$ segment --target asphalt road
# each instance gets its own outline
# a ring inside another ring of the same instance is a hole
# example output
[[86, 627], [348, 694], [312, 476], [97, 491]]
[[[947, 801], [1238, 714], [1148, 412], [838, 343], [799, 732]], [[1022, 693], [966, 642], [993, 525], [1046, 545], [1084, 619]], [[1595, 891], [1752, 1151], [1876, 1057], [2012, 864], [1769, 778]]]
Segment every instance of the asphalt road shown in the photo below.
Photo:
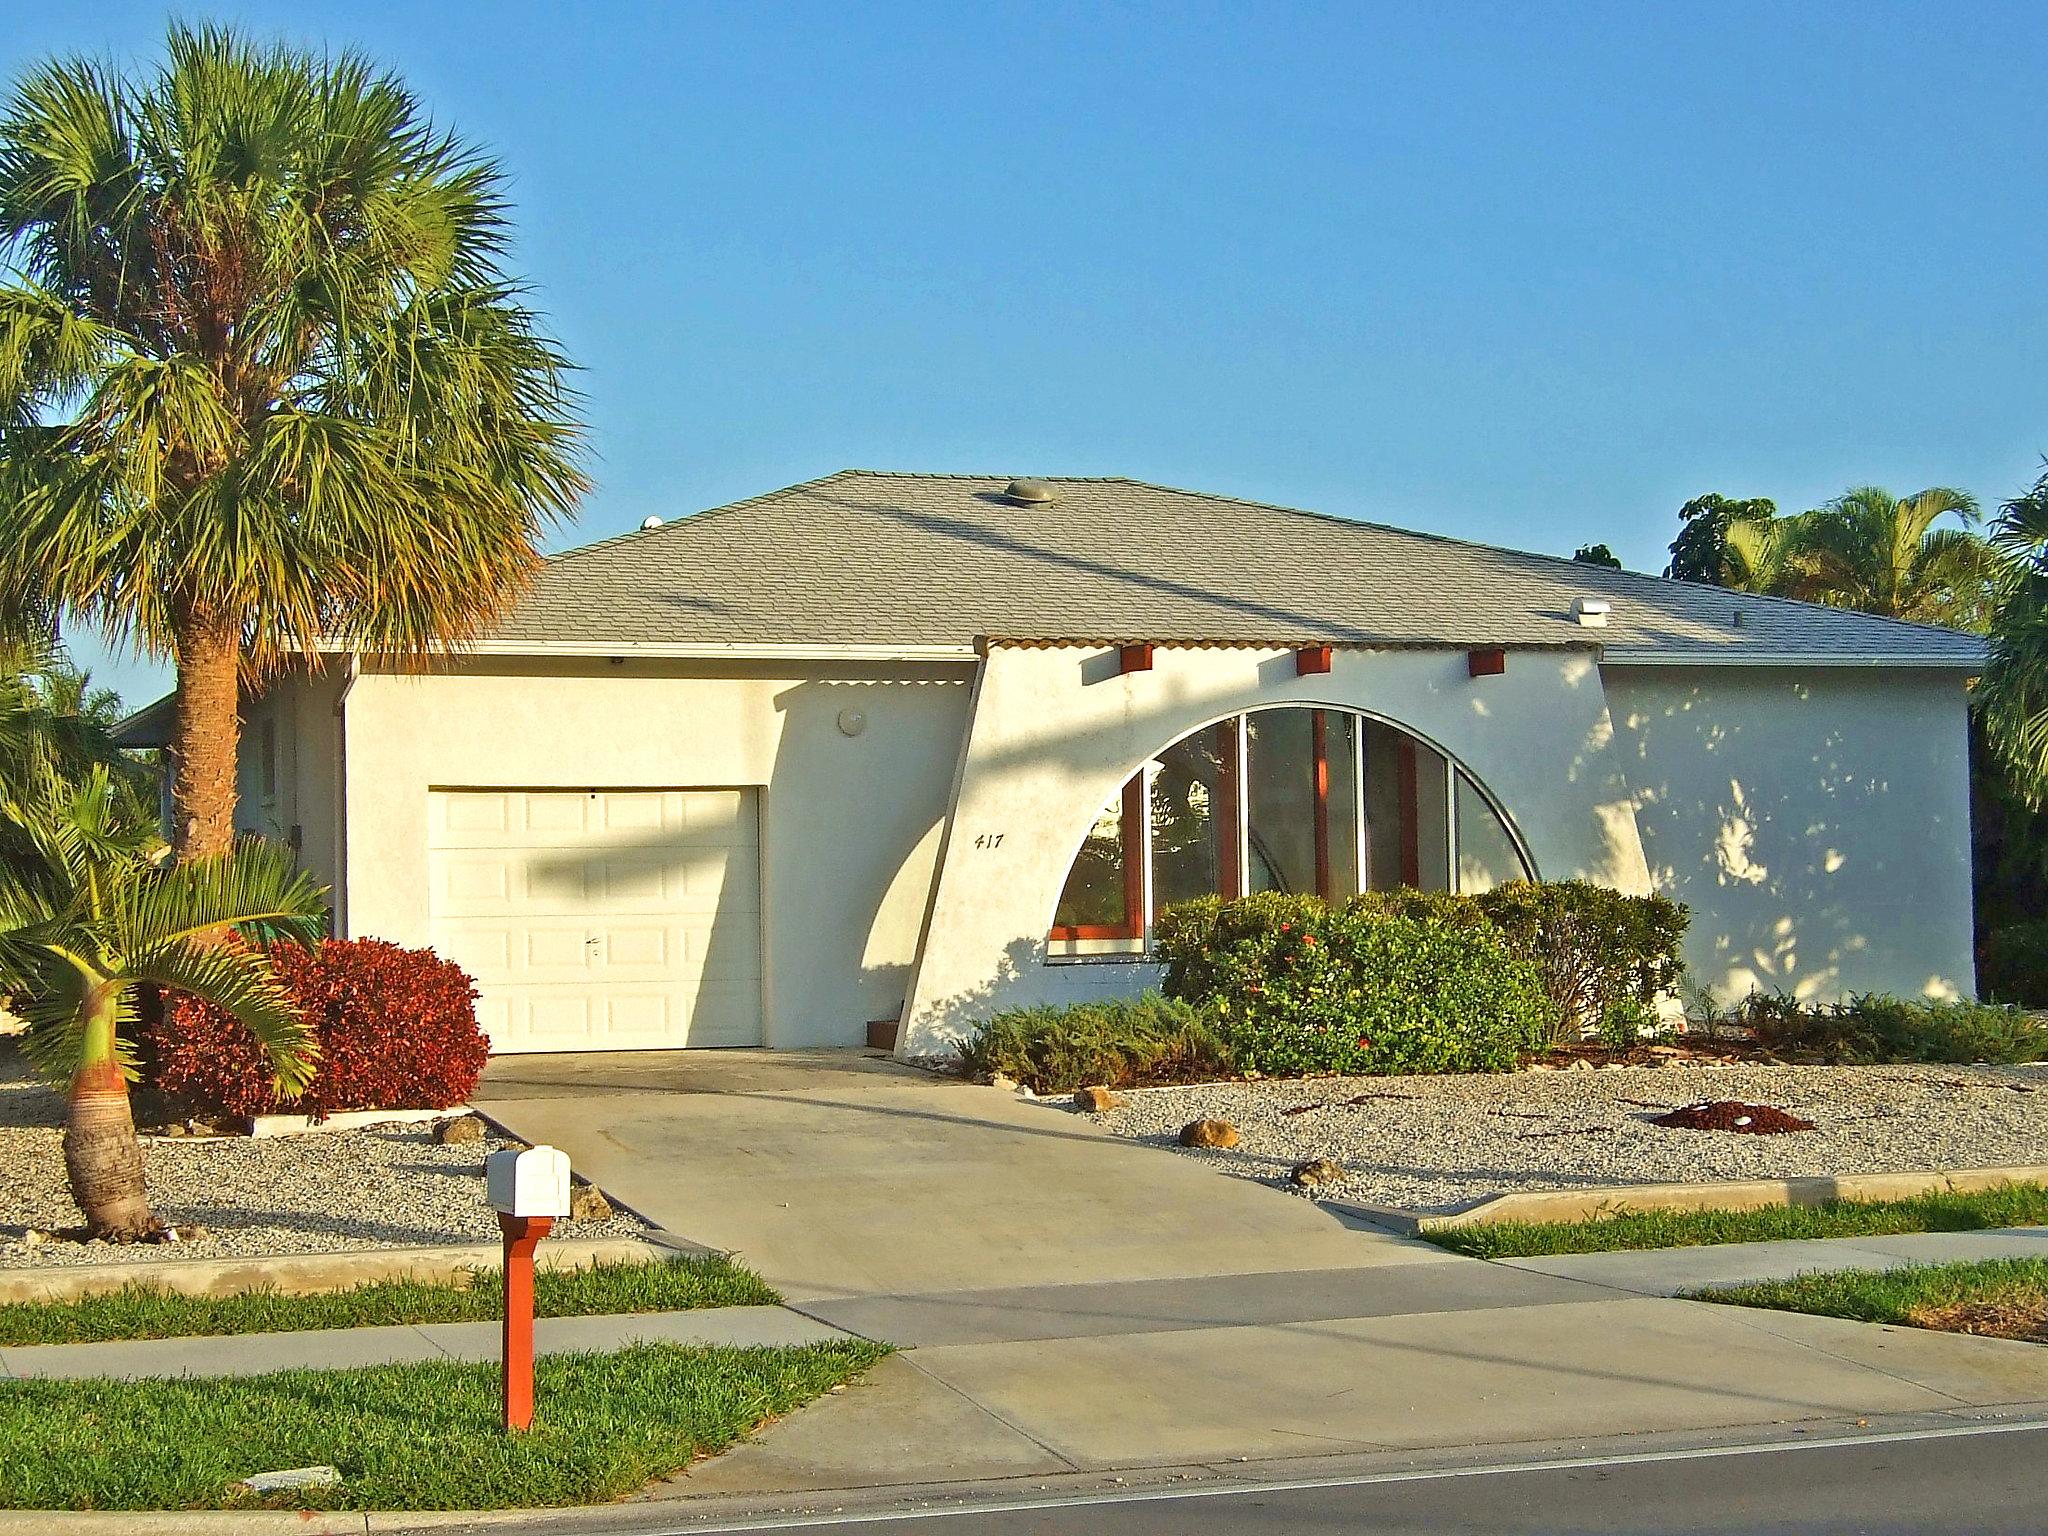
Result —
[[1590, 1465], [1377, 1479], [1338, 1485], [1214, 1493], [1193, 1497], [1128, 1496], [1037, 1507], [871, 1519], [795, 1520], [779, 1525], [672, 1527], [677, 1530], [810, 1530], [848, 1536], [1218, 1536], [1392, 1536], [1396, 1533], [1510, 1533], [1514, 1536], [1621, 1533], [1661, 1536], [1704, 1536], [1708, 1533], [2040, 1533], [2048, 1530], [2048, 1428], [2032, 1428], [1734, 1454], [1607, 1461]]

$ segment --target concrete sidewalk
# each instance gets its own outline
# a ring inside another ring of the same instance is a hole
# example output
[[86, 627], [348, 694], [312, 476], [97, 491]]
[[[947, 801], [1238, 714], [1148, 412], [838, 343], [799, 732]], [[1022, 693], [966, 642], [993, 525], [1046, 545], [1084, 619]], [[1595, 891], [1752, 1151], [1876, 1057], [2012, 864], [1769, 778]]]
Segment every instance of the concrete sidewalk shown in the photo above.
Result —
[[[0, 1377], [20, 1379], [250, 1376], [291, 1369], [331, 1369], [437, 1360], [484, 1362], [499, 1359], [500, 1325], [494, 1322], [467, 1322], [0, 1348]], [[780, 1306], [756, 1306], [544, 1319], [536, 1324], [536, 1351], [542, 1354], [616, 1350], [632, 1344], [653, 1342], [738, 1347], [803, 1344], [847, 1337], [845, 1331]]]

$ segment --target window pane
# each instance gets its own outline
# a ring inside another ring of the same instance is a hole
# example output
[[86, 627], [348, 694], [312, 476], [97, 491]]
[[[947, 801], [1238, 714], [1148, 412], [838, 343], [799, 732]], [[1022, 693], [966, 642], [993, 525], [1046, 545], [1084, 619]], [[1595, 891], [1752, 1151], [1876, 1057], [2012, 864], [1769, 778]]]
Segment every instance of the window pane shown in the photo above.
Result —
[[1366, 752], [1366, 795], [1368, 860], [1367, 889], [1390, 890], [1405, 884], [1399, 764], [1397, 760], [1402, 735], [1381, 722], [1367, 721], [1362, 723]]
[[1134, 926], [1126, 907], [1126, 853], [1122, 831], [1122, 793], [1100, 813], [1075, 859], [1055, 911], [1054, 928], [1102, 927], [1122, 930]]
[[1512, 881], [1529, 878], [1529, 873], [1512, 838], [1495, 809], [1462, 772], [1457, 780], [1458, 852], [1459, 856], [1458, 889], [1467, 893], [1482, 892]]
[[1418, 879], [1413, 882], [1426, 891], [1450, 890], [1449, 799], [1446, 759], [1422, 742], [1408, 738], [1414, 752], [1416, 785], [1415, 804]]
[[1304, 709], [1265, 710], [1246, 717], [1249, 880], [1250, 891], [1317, 892], [1311, 711]]
[[1344, 713], [1325, 710], [1325, 749], [1327, 779], [1329, 890], [1323, 893], [1337, 900], [1361, 891], [1358, 866], [1357, 741], [1359, 717]]
[[1430, 890], [1449, 888], [1448, 812], [1445, 759], [1433, 749], [1405, 732], [1378, 722], [1365, 723], [1369, 868], [1369, 888], [1381, 891], [1406, 886]]
[[1152, 841], [1153, 906], [1155, 912], [1171, 904], [1207, 895], [1224, 894], [1222, 876], [1226, 864], [1224, 838], [1235, 838], [1234, 811], [1228, 804], [1226, 754], [1234, 752], [1232, 725], [1228, 722], [1181, 740], [1158, 756], [1151, 786], [1149, 813]]

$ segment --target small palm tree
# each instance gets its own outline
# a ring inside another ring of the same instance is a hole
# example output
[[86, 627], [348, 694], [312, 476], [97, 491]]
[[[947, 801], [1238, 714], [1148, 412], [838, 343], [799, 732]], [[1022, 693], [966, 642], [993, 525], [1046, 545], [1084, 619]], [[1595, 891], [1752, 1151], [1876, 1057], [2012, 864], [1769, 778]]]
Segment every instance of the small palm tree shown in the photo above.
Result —
[[0, 811], [19, 848], [0, 867], [0, 989], [13, 990], [30, 1025], [26, 1045], [40, 1069], [70, 1090], [63, 1152], [72, 1193], [93, 1235], [123, 1242], [146, 1238], [163, 1230], [149, 1207], [129, 1095], [136, 985], [149, 982], [209, 999], [244, 1023], [267, 1052], [282, 1092], [304, 1087], [312, 1071], [313, 1038], [277, 984], [262, 950], [221, 938], [224, 929], [256, 943], [282, 938], [313, 939], [325, 922], [325, 893], [294, 868], [286, 850], [257, 842], [174, 865], [150, 856], [165, 851], [122, 810], [118, 788], [105, 766], [95, 766], [73, 785], [46, 774], [22, 789], [11, 785]]
[[1990, 744], [2012, 772], [2014, 785], [2033, 810], [2048, 810], [2048, 474], [2025, 495], [2007, 504], [1993, 532], [1992, 544], [2008, 558], [1991, 629], [1992, 656], [1976, 697]]
[[[1999, 563], [1995, 550], [1973, 531], [1979, 516], [1976, 502], [1967, 492], [1938, 486], [1898, 499], [1879, 487], [1855, 487], [1826, 507], [1797, 519], [1796, 548], [1806, 570], [1802, 595], [1821, 602], [1904, 620], [1983, 631], [1989, 621]], [[1936, 527], [1943, 517], [1954, 517], [1960, 526]]]
[[414, 95], [360, 57], [257, 44], [224, 29], [172, 27], [162, 67], [125, 77], [90, 59], [59, 60], [30, 71], [0, 106], [0, 591], [176, 662], [179, 698], [172, 733], [174, 840], [180, 857], [225, 853], [233, 843], [239, 687], [285, 662], [336, 645], [398, 657], [457, 646], [500, 614], [537, 565], [536, 542], [581, 496], [580, 427], [565, 362], [500, 266], [510, 236], [498, 168], [429, 122]]

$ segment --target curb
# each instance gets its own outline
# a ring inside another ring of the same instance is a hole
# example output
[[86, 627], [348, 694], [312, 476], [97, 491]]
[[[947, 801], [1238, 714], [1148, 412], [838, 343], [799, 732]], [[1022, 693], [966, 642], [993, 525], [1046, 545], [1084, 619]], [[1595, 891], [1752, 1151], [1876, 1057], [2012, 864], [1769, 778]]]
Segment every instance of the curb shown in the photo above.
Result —
[[1908, 1198], [1931, 1193], [1970, 1193], [2017, 1183], [2048, 1183], [2048, 1165], [2024, 1165], [1999, 1168], [1818, 1176], [1702, 1183], [1621, 1185], [1565, 1190], [1519, 1191], [1488, 1196], [1453, 1212], [1425, 1214], [1398, 1208], [1335, 1200], [1322, 1203], [1403, 1235], [1509, 1222], [1576, 1222], [1650, 1211], [1737, 1210], [1818, 1205], [1833, 1199], [1876, 1201]]
[[[220, 1259], [143, 1261], [55, 1266], [40, 1269], [0, 1270], [0, 1303], [65, 1301], [141, 1283], [189, 1296], [211, 1296], [266, 1289], [286, 1294], [305, 1294], [347, 1288], [373, 1281], [402, 1278], [444, 1283], [472, 1272], [497, 1270], [503, 1261], [500, 1243], [482, 1243], [431, 1247], [341, 1250], [333, 1252]], [[645, 1237], [566, 1239], [541, 1244], [535, 1262], [543, 1269], [579, 1268], [600, 1262], [649, 1262], [672, 1254], [706, 1252], [700, 1246], [655, 1230]]]

